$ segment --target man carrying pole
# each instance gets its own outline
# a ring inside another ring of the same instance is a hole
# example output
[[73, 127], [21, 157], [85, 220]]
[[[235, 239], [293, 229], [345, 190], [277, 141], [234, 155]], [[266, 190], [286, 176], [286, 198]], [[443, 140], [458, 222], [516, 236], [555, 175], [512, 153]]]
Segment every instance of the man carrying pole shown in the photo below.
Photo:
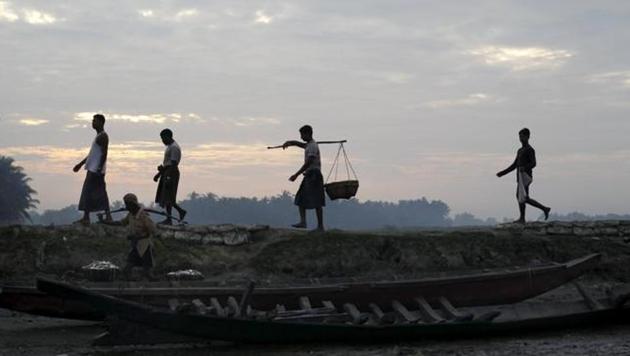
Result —
[[159, 182], [156, 194], [155, 202], [165, 209], [167, 217], [159, 224], [172, 225], [171, 215], [173, 206], [177, 211], [182, 222], [187, 212], [177, 204], [177, 192], [180, 175], [178, 167], [181, 160], [181, 149], [177, 143], [173, 138], [173, 132], [169, 129], [163, 129], [160, 134], [161, 140], [166, 147], [163, 162], [158, 168], [158, 172], [153, 178], [155, 182]]
[[296, 173], [289, 178], [291, 182], [295, 181], [299, 175], [303, 174], [304, 176], [295, 198], [295, 205], [299, 207], [300, 221], [292, 226], [296, 228], [307, 228], [306, 215], [306, 209], [315, 209], [318, 223], [316, 231], [324, 231], [323, 216], [323, 208], [325, 205], [325, 198], [323, 177], [321, 171], [321, 162], [318, 144], [313, 138], [313, 130], [311, 126], [305, 125], [299, 129], [301, 139], [305, 142], [295, 141], [286, 141], [281, 147], [285, 149], [291, 146], [296, 146], [304, 149], [305, 153], [304, 163]]
[[524, 128], [519, 132], [519, 137], [522, 147], [517, 151], [517, 155], [513, 163], [507, 168], [497, 173], [497, 177], [501, 177], [516, 169], [517, 173], [517, 199], [519, 207], [520, 215], [519, 219], [514, 222], [525, 224], [525, 218], [526, 204], [529, 204], [542, 210], [546, 221], [548, 219], [551, 208], [545, 206], [533, 199], [529, 195], [529, 187], [533, 180], [533, 170], [536, 166], [536, 162], [535, 151], [533, 147], [529, 145], [530, 133], [530, 129]]
[[132, 193], [128, 193], [123, 198], [125, 209], [129, 212], [126, 217], [119, 221], [113, 222], [109, 222], [106, 224], [128, 226], [128, 231], [127, 238], [130, 242], [130, 250], [127, 258], [127, 262], [123, 270], [125, 277], [129, 280], [131, 273], [133, 267], [141, 267], [145, 278], [149, 280], [154, 280], [155, 278], [152, 273], [152, 269], [154, 265], [153, 254], [153, 243], [152, 239], [157, 231], [154, 223], [140, 204], [136, 195]]

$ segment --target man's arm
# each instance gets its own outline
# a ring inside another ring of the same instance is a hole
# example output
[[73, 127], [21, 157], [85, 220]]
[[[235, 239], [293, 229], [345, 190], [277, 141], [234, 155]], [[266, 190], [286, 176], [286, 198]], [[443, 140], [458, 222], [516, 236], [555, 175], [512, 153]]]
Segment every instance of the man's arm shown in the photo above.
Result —
[[517, 168], [517, 159], [515, 159], [513, 163], [510, 166], [503, 170], [497, 173], [497, 177], [501, 177], [511, 172]]
[[73, 167], [73, 171], [76, 172], [78, 172], [85, 163], [87, 161], [87, 157], [86, 157], [76, 165]]
[[283, 147], [283, 149], [285, 149], [291, 146], [296, 146], [301, 148], [304, 149], [306, 148], [306, 143], [298, 141], [292, 140], [288, 141], [287, 141], [282, 145]]
[[96, 142], [101, 148], [103, 153], [102, 154], [101, 159], [99, 163], [98, 172], [101, 173], [106, 161], [108, 153], [108, 138], [107, 134], [103, 134], [105, 135], [101, 135], [97, 138]]
[[294, 175], [289, 178], [290, 181], [295, 181], [299, 175], [300, 175], [306, 171], [311, 165], [315, 161], [315, 157], [313, 156], [309, 156], [304, 164]]

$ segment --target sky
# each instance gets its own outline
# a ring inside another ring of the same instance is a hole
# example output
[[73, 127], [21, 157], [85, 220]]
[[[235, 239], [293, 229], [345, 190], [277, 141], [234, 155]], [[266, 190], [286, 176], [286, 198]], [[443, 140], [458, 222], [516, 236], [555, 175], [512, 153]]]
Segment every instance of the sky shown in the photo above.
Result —
[[[558, 212], [629, 213], [630, 150], [627, 136], [630, 131], [630, 3], [623, 1], [354, 1], [164, 1], [0, 1], [0, 154], [13, 157], [31, 178], [42, 210], [77, 204], [85, 173], [72, 173], [72, 167], [86, 155], [94, 135], [89, 123], [93, 113], [105, 113], [110, 143], [107, 179], [110, 200], [119, 200], [128, 191], [136, 192], [145, 203], [154, 198], [156, 184], [151, 180], [164, 152], [158, 132], [171, 127], [183, 152], [180, 200], [192, 191], [229, 196], [266, 196], [297, 190], [298, 184], [287, 180], [303, 163], [300, 149], [269, 150], [265, 147], [299, 137], [299, 126], [312, 124], [316, 140], [347, 139], [346, 149], [360, 181], [359, 200], [441, 199], [456, 213], [467, 211], [481, 217], [509, 217], [517, 215], [514, 175], [499, 179], [494, 174], [510, 164], [519, 145], [517, 132], [523, 127], [530, 128], [538, 159], [531, 195]], [[326, 178], [338, 147], [322, 144], [323, 173]]]

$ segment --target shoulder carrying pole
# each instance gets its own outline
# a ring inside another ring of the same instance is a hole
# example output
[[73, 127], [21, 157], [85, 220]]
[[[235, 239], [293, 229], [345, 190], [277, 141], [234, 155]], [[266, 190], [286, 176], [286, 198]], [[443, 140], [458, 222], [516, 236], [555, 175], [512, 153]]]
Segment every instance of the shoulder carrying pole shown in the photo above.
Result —
[[[347, 142], [347, 140], [339, 140], [335, 141], [317, 141], [318, 144], [342, 144]], [[283, 148], [283, 145], [280, 145], [276, 146], [267, 146], [267, 149], [276, 149]]]

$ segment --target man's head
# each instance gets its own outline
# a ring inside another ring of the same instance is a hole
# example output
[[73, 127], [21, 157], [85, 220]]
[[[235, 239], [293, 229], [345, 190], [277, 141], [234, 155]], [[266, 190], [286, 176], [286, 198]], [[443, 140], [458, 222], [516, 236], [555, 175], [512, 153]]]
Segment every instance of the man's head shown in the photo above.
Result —
[[102, 130], [104, 127], [105, 122], [105, 118], [104, 115], [100, 114], [95, 114], [93, 117], [92, 124], [92, 128], [94, 128], [96, 130]]
[[171, 144], [173, 141], [173, 132], [169, 129], [165, 129], [160, 132], [160, 136], [164, 144], [167, 145]]
[[519, 138], [520, 142], [524, 144], [529, 142], [530, 136], [530, 131], [528, 128], [524, 128], [519, 131]]
[[309, 125], [303, 125], [299, 130], [301, 137], [302, 140], [306, 142], [312, 140], [313, 134], [313, 130], [311, 126]]
[[123, 197], [123, 201], [125, 205], [126, 209], [132, 213], [136, 213], [140, 208], [140, 207], [137, 196], [132, 193], [128, 193]]

